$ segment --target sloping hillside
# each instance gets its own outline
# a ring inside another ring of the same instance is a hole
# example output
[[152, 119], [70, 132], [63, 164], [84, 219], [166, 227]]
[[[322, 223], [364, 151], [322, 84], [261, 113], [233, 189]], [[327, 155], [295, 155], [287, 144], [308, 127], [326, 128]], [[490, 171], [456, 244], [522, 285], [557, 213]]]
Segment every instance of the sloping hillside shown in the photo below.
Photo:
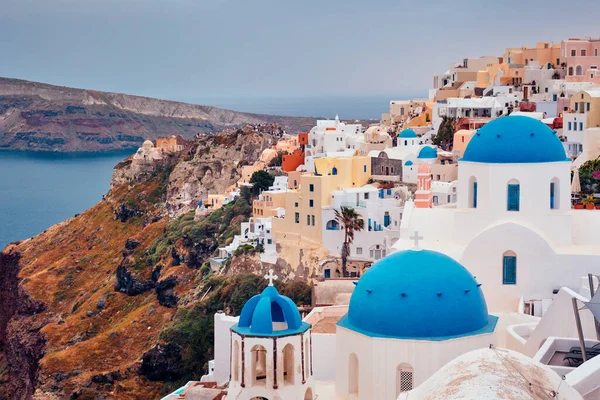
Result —
[[[250, 157], [272, 143], [272, 138], [257, 132], [236, 130], [210, 136], [211, 147], [199, 139], [190, 152], [176, 155], [131, 181], [114, 186], [101, 202], [84, 213], [52, 227], [33, 238], [7, 246], [0, 255], [0, 399], [152, 399], [190, 379], [200, 379], [212, 354], [212, 316], [218, 309], [237, 314], [246, 300], [264, 287], [264, 271], [249, 260], [246, 270], [255, 274], [231, 275], [227, 268], [218, 276], [212, 274], [207, 261], [219, 247], [229, 243], [239, 231], [240, 222], [250, 217], [252, 200], [249, 189], [235, 201], [195, 221], [193, 210], [173, 219], [169, 219], [166, 204], [175, 181], [171, 176], [181, 163], [202, 162], [207, 155], [217, 163], [230, 162], [222, 157], [241, 159], [249, 142], [261, 148], [247, 150]], [[304, 282], [278, 283], [281, 291], [303, 304], [310, 303], [310, 289]], [[228, 170], [232, 180], [239, 175], [239, 170]], [[286, 272], [277, 270], [278, 275], [285, 278]], [[117, 168], [127, 168], [126, 161]], [[243, 260], [237, 260], [236, 265], [244, 265]]]
[[183, 103], [129, 95], [63, 87], [14, 79], [0, 78], [0, 150], [61, 151], [101, 151], [137, 147], [146, 139], [176, 135], [192, 138], [199, 133], [214, 132], [248, 123], [253, 124], [278, 124], [292, 133], [310, 129], [315, 123], [314, 118], [287, 117], [245, 113], [221, 109], [215, 107]]

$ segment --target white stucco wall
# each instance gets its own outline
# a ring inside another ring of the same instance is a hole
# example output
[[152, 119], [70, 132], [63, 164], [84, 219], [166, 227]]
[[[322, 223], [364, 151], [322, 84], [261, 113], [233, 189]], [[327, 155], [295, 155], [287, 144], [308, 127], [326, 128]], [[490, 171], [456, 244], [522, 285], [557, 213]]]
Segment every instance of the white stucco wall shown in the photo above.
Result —
[[[413, 340], [404, 340], [380, 338], [371, 338], [339, 326], [337, 328], [336, 392], [343, 398], [356, 398], [362, 400], [370, 400], [374, 399], [389, 400], [396, 399], [398, 395], [397, 388], [397, 367], [402, 364], [408, 364], [414, 368], [414, 387], [418, 386], [444, 365], [460, 355], [479, 348], [486, 348], [491, 344], [495, 344], [495, 338], [493, 333], [441, 341]], [[355, 354], [358, 359], [358, 395], [349, 393], [350, 381], [350, 354]]]

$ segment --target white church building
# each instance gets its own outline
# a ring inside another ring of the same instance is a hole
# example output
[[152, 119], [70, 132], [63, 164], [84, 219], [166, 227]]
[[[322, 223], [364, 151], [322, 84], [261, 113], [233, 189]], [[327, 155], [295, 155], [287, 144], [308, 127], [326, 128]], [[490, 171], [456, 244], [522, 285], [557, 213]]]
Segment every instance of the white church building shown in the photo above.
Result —
[[497, 119], [488, 123], [474, 135], [458, 165], [458, 200], [455, 208], [415, 208], [412, 202], [405, 204], [400, 238], [393, 247], [397, 250], [409, 249], [413, 242], [407, 237], [417, 230], [423, 237], [422, 246], [448, 255], [458, 261], [476, 276], [482, 287], [491, 310], [498, 312], [512, 312], [522, 308], [535, 308], [532, 314], [540, 316], [562, 285], [577, 290], [580, 286], [580, 278], [590, 273], [600, 274], [600, 213], [572, 210], [570, 199], [571, 163], [556, 133], [541, 122], [530, 118], [516, 116]]

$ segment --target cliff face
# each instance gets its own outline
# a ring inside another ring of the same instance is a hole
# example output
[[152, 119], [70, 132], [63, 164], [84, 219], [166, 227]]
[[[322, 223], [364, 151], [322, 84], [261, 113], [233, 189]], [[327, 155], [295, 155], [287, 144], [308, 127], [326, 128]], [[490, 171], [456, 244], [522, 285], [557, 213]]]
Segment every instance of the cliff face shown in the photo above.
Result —
[[144, 140], [173, 135], [180, 135], [190, 138], [200, 133], [213, 132], [248, 123], [254, 124], [277, 123], [293, 133], [311, 128], [316, 120], [309, 118], [284, 117], [254, 114], [225, 110], [209, 106], [196, 105], [123, 94], [69, 88], [13, 79], [0, 78], [0, 149], [42, 151], [103, 151], [139, 147]]
[[[212, 352], [212, 315], [220, 309], [238, 313], [245, 301], [264, 286], [263, 275], [269, 267], [251, 264], [246, 269], [259, 274], [247, 276], [211, 276], [207, 259], [239, 233], [239, 223], [251, 215], [251, 200], [248, 193], [228, 205], [196, 221], [193, 212], [185, 213], [178, 208], [179, 218], [170, 218], [167, 210], [181, 192], [183, 181], [198, 179], [198, 193], [205, 191], [204, 185], [218, 187], [219, 181], [240, 178], [233, 161], [246, 158], [250, 163], [273, 138], [263, 134], [233, 131], [198, 140], [189, 152], [168, 157], [153, 169], [116, 184], [99, 204], [79, 215], [53, 227], [33, 238], [9, 245], [0, 255], [0, 361], [7, 366], [0, 374], [0, 398], [15, 399], [89, 399], [104, 398], [127, 399], [152, 399], [190, 379], [200, 379]], [[306, 305], [310, 302], [310, 289], [299, 283], [279, 288]], [[212, 179], [198, 173], [210, 161], [210, 165], [228, 166], [214, 170]], [[129, 160], [117, 166], [115, 174], [131, 165]], [[234, 261], [242, 271], [245, 261]]]

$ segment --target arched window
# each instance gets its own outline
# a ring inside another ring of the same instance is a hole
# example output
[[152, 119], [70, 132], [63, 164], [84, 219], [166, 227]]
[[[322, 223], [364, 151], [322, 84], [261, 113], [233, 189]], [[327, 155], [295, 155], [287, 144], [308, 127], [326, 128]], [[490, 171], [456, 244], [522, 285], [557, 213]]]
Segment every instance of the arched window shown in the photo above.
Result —
[[294, 359], [294, 346], [288, 343], [283, 350], [283, 356], [284, 378], [284, 385], [293, 385], [295, 380]]
[[233, 355], [232, 374], [233, 381], [238, 382], [239, 380], [239, 368], [240, 370], [239, 361], [239, 345], [238, 340], [234, 341], [233, 351]]
[[337, 175], [337, 169], [338, 168], [334, 167], [332, 169], [332, 175]]
[[583, 74], [583, 67], [580, 65], [578, 65], [575, 70], [575, 74], [578, 76], [584, 75]]
[[304, 400], [313, 400], [313, 395], [312, 390], [309, 386], [306, 391], [305, 393]]
[[520, 211], [520, 185], [517, 179], [513, 179], [508, 182], [507, 189], [507, 211]]
[[560, 187], [559, 183], [559, 179], [555, 177], [551, 180], [550, 185], [550, 209], [559, 209], [560, 207], [560, 198], [559, 191]]
[[568, 75], [571, 76], [573, 75], [573, 72], [574, 70], [572, 66], [571, 65], [568, 69]]
[[477, 180], [473, 175], [469, 180], [469, 197], [468, 202], [469, 200], [468, 207], [471, 208], [477, 208], [477, 194], [478, 189]]
[[413, 389], [413, 384], [414, 380], [413, 375], [413, 368], [408, 364], [400, 364], [397, 368], [397, 375], [396, 380], [397, 386], [396, 397], [400, 396], [400, 393], [409, 391]]
[[266, 356], [267, 352], [264, 346], [258, 345], [254, 345], [251, 350], [251, 354], [252, 380], [253, 384], [257, 386], [266, 386], [266, 373], [267, 369], [266, 364]]
[[517, 270], [517, 258], [516, 254], [512, 251], [506, 251], [503, 255], [503, 285], [512, 285], [516, 284]]
[[340, 228], [338, 221], [334, 220], [329, 220], [326, 225], [326, 230], [339, 230]]
[[348, 379], [349, 386], [348, 393], [351, 395], [356, 395], [356, 397], [359, 397], [359, 362], [357, 357], [353, 352], [349, 359], [349, 381]]

